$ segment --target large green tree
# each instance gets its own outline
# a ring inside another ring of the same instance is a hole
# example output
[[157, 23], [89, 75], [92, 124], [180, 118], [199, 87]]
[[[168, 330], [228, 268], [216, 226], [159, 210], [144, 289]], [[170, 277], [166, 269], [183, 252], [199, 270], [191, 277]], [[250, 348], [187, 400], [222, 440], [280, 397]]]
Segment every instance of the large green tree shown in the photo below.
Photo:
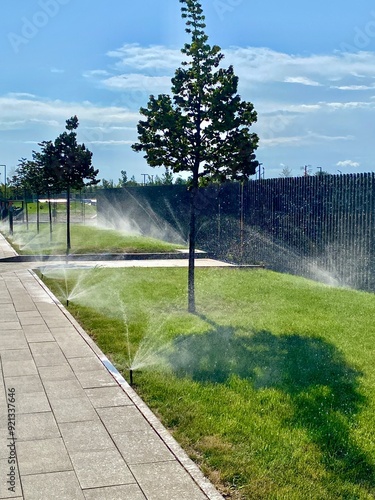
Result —
[[175, 173], [186, 171], [191, 174], [190, 191], [189, 265], [188, 280], [188, 307], [190, 312], [195, 312], [194, 262], [195, 254], [196, 226], [197, 209], [196, 203], [199, 186], [209, 181], [244, 180], [255, 173], [258, 164], [254, 153], [258, 144], [258, 136], [250, 131], [250, 127], [256, 120], [257, 116], [252, 103], [243, 101], [237, 92], [238, 80], [231, 65], [226, 69], [220, 66], [223, 56], [220, 47], [209, 45], [205, 29], [205, 19], [200, 2], [196, 0], [179, 0], [182, 4], [182, 16], [186, 21], [186, 32], [190, 35], [191, 41], [185, 44], [182, 52], [185, 56], [182, 66], [176, 70], [172, 83], [171, 95], [163, 94], [156, 97], [151, 94], [147, 107], [140, 110], [144, 118], [138, 124], [138, 142], [131, 147], [138, 152], [143, 151], [148, 164], [153, 167], [163, 166]]

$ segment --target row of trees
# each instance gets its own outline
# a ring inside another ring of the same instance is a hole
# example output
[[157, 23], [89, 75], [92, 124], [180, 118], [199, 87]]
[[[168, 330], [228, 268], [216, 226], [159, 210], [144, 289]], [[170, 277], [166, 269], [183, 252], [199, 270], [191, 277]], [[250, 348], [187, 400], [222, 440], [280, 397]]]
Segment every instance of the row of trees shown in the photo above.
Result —
[[[62, 192], [66, 193], [67, 203], [67, 254], [71, 249], [70, 226], [70, 199], [72, 190], [80, 190], [86, 186], [98, 184], [97, 176], [99, 171], [92, 166], [92, 152], [87, 149], [85, 145], [77, 142], [77, 130], [79, 123], [76, 115], [66, 121], [66, 130], [53, 141], [44, 141], [39, 143], [40, 151], [33, 151], [31, 160], [22, 157], [11, 181], [14, 190], [22, 190], [25, 194], [30, 191], [38, 198], [42, 195], [46, 195], [49, 200], [49, 211], [50, 229], [52, 233], [52, 220], [51, 197]], [[37, 204], [37, 230], [39, 233], [39, 204]]]
[[175, 185], [187, 185], [189, 180], [184, 179], [179, 175], [176, 179], [171, 172], [167, 167], [164, 174], [160, 176], [158, 175], [152, 176], [154, 175], [143, 174], [143, 182], [137, 182], [134, 175], [129, 179], [126, 171], [121, 169], [121, 177], [116, 184], [112, 178], [108, 180], [103, 178], [99, 187], [99, 188], [108, 189], [130, 187], [147, 185], [150, 186]]
[[[314, 174], [311, 165], [305, 165], [299, 169], [303, 171], [303, 177], [308, 177], [313, 175], [318, 176], [331, 175], [330, 173], [325, 170], [321, 167], [317, 167], [317, 170]], [[291, 168], [285, 165], [284, 165], [280, 174], [279, 173], [279, 177], [284, 178], [294, 177], [293, 172]]]
[[[190, 193], [189, 267], [188, 276], [188, 307], [190, 312], [195, 312], [194, 264], [195, 258], [196, 220], [199, 208], [198, 201], [199, 188], [211, 182], [221, 183], [230, 180], [244, 181], [256, 173], [259, 164], [255, 157], [255, 151], [258, 146], [258, 136], [250, 131], [251, 125], [258, 119], [252, 103], [243, 101], [238, 93], [238, 77], [234, 74], [233, 67], [224, 68], [220, 65], [224, 57], [219, 46], [209, 44], [205, 29], [205, 19], [199, 0], [180, 0], [182, 16], [186, 21], [186, 31], [190, 37], [190, 42], [185, 44], [182, 50], [184, 60], [172, 79], [171, 94], [151, 95], [147, 107], [139, 109], [142, 117], [138, 125], [138, 142], [132, 145], [134, 151], [143, 153], [148, 164], [152, 167], [162, 166], [167, 169], [163, 181], [172, 182], [173, 174], [187, 173]], [[35, 193], [46, 192], [50, 195], [55, 191], [66, 190], [69, 199], [70, 190], [97, 184], [96, 176], [98, 172], [91, 165], [91, 152], [77, 143], [75, 130], [78, 126], [77, 116], [67, 120], [66, 131], [55, 140], [41, 143], [41, 152], [34, 152], [31, 161], [23, 159], [17, 173], [20, 183], [31, 188]], [[121, 186], [130, 185], [135, 179], [128, 180], [125, 171], [120, 180]], [[69, 205], [68, 201], [67, 249], [70, 250], [69, 217]]]

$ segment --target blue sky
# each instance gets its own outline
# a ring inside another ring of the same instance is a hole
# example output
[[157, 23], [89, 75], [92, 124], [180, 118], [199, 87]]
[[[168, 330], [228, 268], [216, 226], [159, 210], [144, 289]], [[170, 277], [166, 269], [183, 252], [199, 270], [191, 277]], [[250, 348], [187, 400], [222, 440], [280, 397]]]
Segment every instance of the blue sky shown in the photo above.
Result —
[[[182, 59], [180, 49], [188, 40], [180, 14], [179, 0], [141, 0], [137, 2], [90, 0], [5, 0], [0, 21], [0, 60], [2, 69], [0, 83], [0, 164], [6, 164], [10, 174], [21, 157], [30, 157], [38, 142], [55, 138], [64, 130], [65, 120], [76, 113], [80, 121], [78, 136], [94, 153], [93, 162], [103, 178], [118, 180], [122, 168], [141, 182], [143, 173], [162, 175], [163, 171], [149, 168], [141, 154], [132, 152], [130, 145], [137, 140], [138, 107], [146, 105], [150, 94], [167, 93], [170, 89], [170, 80]], [[261, 138], [256, 158], [263, 163], [266, 177], [278, 177], [285, 165], [297, 176], [302, 175], [301, 166], [310, 165], [313, 173], [320, 167], [331, 173], [368, 172], [375, 170], [373, 160], [375, 92], [375, 6], [367, 0], [357, 3], [341, 0], [307, 2], [292, 0], [202, 0], [210, 43], [219, 45], [225, 54], [224, 65], [232, 64], [239, 79], [239, 94], [253, 103], [258, 113], [258, 122], [253, 128]], [[0, 166], [0, 183], [4, 172]]]

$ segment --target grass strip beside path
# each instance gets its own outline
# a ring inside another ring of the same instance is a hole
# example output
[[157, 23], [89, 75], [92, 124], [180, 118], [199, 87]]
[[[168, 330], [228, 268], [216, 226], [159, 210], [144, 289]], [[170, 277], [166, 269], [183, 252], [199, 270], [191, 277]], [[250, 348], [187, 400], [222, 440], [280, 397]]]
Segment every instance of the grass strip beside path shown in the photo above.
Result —
[[69, 272], [67, 279], [57, 275], [47, 278], [47, 284], [64, 300], [63, 290], [75, 290], [76, 296], [70, 302], [69, 309], [124, 375], [128, 375], [129, 359], [134, 360], [136, 389], [207, 475], [229, 499], [369, 499], [375, 497], [375, 329], [373, 325], [375, 298], [372, 294], [330, 287], [298, 277], [265, 271], [197, 269], [197, 316], [186, 313], [186, 271], [182, 269], [98, 269], [85, 276], [77, 272]]

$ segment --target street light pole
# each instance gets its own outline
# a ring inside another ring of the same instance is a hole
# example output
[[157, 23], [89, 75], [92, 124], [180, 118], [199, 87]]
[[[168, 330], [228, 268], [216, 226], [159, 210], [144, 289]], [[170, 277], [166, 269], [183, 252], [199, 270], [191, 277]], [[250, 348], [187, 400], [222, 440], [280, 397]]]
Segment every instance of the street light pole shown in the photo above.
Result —
[[4, 164], [0, 164], [0, 166], [4, 167], [4, 196], [6, 200], [7, 197], [7, 180], [6, 169], [6, 165]]

